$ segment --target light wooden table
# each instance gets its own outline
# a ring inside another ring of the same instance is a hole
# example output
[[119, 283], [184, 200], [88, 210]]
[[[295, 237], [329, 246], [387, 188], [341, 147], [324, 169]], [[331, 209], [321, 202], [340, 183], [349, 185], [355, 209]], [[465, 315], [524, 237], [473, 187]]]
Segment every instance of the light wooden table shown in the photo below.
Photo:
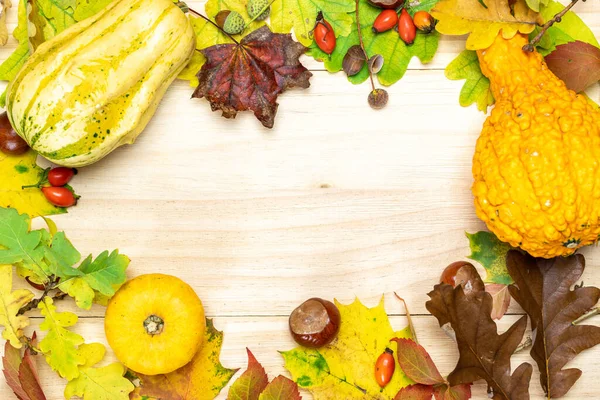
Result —
[[[208, 315], [226, 335], [221, 359], [226, 367], [245, 369], [248, 346], [271, 376], [286, 372], [279, 351], [295, 346], [287, 332], [287, 315], [303, 300], [315, 296], [349, 302], [356, 296], [369, 305], [375, 305], [384, 292], [393, 324], [399, 329], [407, 323], [401, 305], [388, 294], [396, 290], [408, 301], [420, 339], [445, 374], [451, 371], [458, 357], [454, 345], [424, 308], [427, 296], [447, 263], [466, 258], [470, 251], [464, 234], [485, 228], [475, 215], [471, 195], [471, 159], [485, 116], [474, 108], [461, 108], [457, 100], [462, 83], [446, 80], [442, 69], [465, 47], [463, 38], [444, 38], [434, 62], [423, 66], [415, 59], [404, 79], [389, 89], [391, 100], [385, 111], [372, 111], [367, 104], [368, 85], [352, 86], [342, 74], [332, 75], [308, 57], [303, 60], [314, 73], [310, 90], [294, 90], [282, 96], [274, 130], [266, 130], [247, 112], [231, 122], [212, 112], [206, 100], [190, 99], [192, 90], [186, 82], [176, 82], [169, 90], [152, 122], [135, 145], [119, 149], [100, 163], [82, 170], [73, 183], [83, 199], [69, 214], [54, 219], [83, 254], [118, 248], [132, 259], [129, 276], [157, 272], [177, 275], [191, 284], [203, 300]], [[569, 394], [569, 399], [600, 398], [600, 348], [581, 354], [572, 365], [584, 368], [584, 375]], [[70, 302], [62, 302], [58, 309], [76, 312], [81, 318], [76, 330], [89, 341], [104, 342], [103, 308], [95, 306], [89, 313], [78, 309]], [[40, 361], [41, 377], [50, 400], [61, 400], [64, 383]], [[600, 37], [600, 3], [591, 1], [574, 7], [580, 15]], [[588, 269], [584, 277], [586, 284], [600, 285], [600, 249], [585, 249]], [[505, 328], [523, 313], [514, 305], [499, 325]], [[535, 372], [531, 386], [534, 400], [544, 398]], [[0, 378], [0, 400], [16, 398]], [[0, 59], [5, 59], [16, 45], [13, 38], [7, 47], [0, 50]], [[474, 399], [486, 399], [484, 385], [476, 386]], [[517, 354], [514, 362], [529, 360], [528, 354]], [[16, 22], [14, 9], [9, 17], [11, 31]], [[203, 2], [190, 2], [195, 9], [203, 9]], [[33, 328], [39, 327], [39, 316], [33, 317]], [[596, 87], [591, 93], [595, 100], [600, 100]], [[226, 388], [218, 399], [226, 399]]]

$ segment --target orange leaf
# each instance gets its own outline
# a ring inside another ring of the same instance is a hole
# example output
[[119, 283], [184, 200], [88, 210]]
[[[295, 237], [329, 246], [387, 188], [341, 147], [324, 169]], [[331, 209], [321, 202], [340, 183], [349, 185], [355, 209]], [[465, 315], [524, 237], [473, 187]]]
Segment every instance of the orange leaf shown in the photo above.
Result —
[[248, 368], [234, 383], [229, 390], [228, 399], [243, 400], [258, 400], [260, 395], [267, 386], [268, 384], [268, 378], [264, 369], [254, 356], [251, 351], [247, 348], [248, 360]]

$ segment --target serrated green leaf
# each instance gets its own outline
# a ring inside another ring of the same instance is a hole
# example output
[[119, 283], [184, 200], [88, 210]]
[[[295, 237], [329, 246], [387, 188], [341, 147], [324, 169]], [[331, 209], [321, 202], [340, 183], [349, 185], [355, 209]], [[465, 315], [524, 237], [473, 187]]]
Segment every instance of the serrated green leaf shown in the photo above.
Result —
[[113, 1], [111, 0], [76, 0], [76, 7], [73, 15], [76, 21], [81, 21], [95, 15], [105, 7]]
[[485, 269], [487, 273], [484, 283], [494, 283], [508, 285], [514, 283], [507, 269], [506, 262], [506, 255], [512, 248], [509, 244], [502, 242], [491, 232], [481, 231], [474, 234], [466, 233], [472, 253], [469, 258], [480, 263]]
[[66, 329], [74, 325], [78, 319], [77, 315], [69, 312], [57, 313], [52, 299], [47, 297], [37, 306], [44, 317], [44, 322], [40, 325], [40, 329], [48, 332], [45, 338], [39, 342], [39, 347], [44, 355], [49, 366], [67, 380], [73, 380], [79, 376], [79, 371], [78, 366], [85, 364], [86, 360], [78, 351], [78, 346], [84, 343], [84, 339], [79, 335]]
[[[403, 77], [407, 70], [411, 59], [417, 56], [423, 64], [431, 62], [438, 49], [439, 35], [436, 31], [426, 35], [419, 31], [413, 44], [409, 46], [402, 41], [397, 32], [392, 30], [387, 32], [377, 34], [372, 31], [372, 23], [377, 17], [381, 10], [369, 5], [366, 0], [361, 0], [360, 7], [361, 30], [367, 54], [371, 56], [378, 54], [384, 57], [384, 66], [377, 76], [379, 81], [382, 85], [389, 86], [395, 83]], [[338, 72], [342, 70], [343, 60], [349, 48], [359, 43], [358, 30], [355, 22], [355, 16], [352, 12], [353, 23], [349, 35], [338, 38], [335, 50], [330, 57], [313, 43], [307, 53], [318, 61], [322, 61], [329, 72]], [[366, 65], [358, 74], [349, 78], [350, 82], [357, 84], [365, 82], [369, 77]], [[426, 5], [433, 6], [435, 2]]]
[[476, 51], [465, 50], [445, 68], [445, 73], [446, 77], [451, 80], [466, 80], [461, 90], [459, 101], [461, 106], [466, 107], [476, 103], [477, 107], [480, 111], [487, 112], [488, 106], [494, 104], [494, 100], [490, 85], [489, 79], [482, 74]]
[[134, 385], [127, 379], [124, 376], [127, 370], [121, 363], [114, 363], [104, 367], [98, 368], [93, 368], [94, 365], [98, 363], [104, 358], [106, 351], [104, 345], [97, 343], [83, 344], [79, 347], [79, 355], [84, 358], [85, 363], [79, 367], [79, 376], [67, 384], [64, 394], [66, 399], [71, 399], [74, 395], [86, 400], [129, 400], [129, 395], [134, 389]]
[[2, 334], [3, 338], [10, 342], [11, 346], [17, 348], [23, 347], [19, 339], [23, 336], [23, 329], [29, 325], [29, 318], [22, 315], [17, 315], [19, 310], [33, 299], [34, 295], [31, 291], [23, 289], [12, 291], [12, 284], [13, 278], [11, 265], [0, 265], [0, 326], [4, 327]]
[[293, 30], [298, 41], [307, 47], [311, 45], [313, 41], [311, 34], [316, 22], [317, 14], [322, 11], [324, 17], [331, 25], [337, 37], [342, 37], [350, 35], [354, 22], [353, 16], [349, 14], [355, 11], [355, 0], [275, 0], [271, 7], [271, 15], [270, 24], [272, 32], [277, 33], [289, 33]]
[[[15, 77], [29, 56], [30, 52], [28, 41], [27, 22], [26, 0], [19, 0], [17, 5], [18, 11], [18, 24], [13, 33], [14, 38], [20, 43], [17, 48], [0, 66], [0, 80], [10, 81]], [[3, 103], [1, 107], [5, 107]]]

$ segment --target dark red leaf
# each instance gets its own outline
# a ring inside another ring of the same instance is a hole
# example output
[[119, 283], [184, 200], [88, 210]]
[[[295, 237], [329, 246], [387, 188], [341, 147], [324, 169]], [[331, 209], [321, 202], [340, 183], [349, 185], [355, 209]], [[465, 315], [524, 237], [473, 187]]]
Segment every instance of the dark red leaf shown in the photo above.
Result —
[[427, 351], [423, 347], [412, 340], [408, 339], [403, 339], [395, 338], [391, 340], [396, 342], [398, 346], [397, 356], [400, 367], [407, 377], [419, 384], [426, 385], [432, 385], [441, 384], [445, 382]]
[[461, 286], [454, 288], [447, 284], [440, 284], [435, 286], [433, 291], [429, 293], [431, 300], [427, 302], [426, 307], [439, 321], [440, 327], [449, 324], [455, 332], [459, 353], [459, 360], [455, 369], [449, 376], [448, 380], [452, 386], [471, 383], [481, 379], [485, 379], [493, 394], [493, 399], [520, 400], [529, 399], [529, 384], [533, 369], [531, 365], [527, 363], [522, 364], [511, 374], [511, 368], [510, 359], [523, 337], [527, 324], [527, 317], [522, 317], [502, 335], [498, 335], [497, 327], [491, 317], [493, 301], [489, 293], [482, 291], [472, 293], [466, 296]]
[[471, 398], [471, 384], [464, 384], [450, 387], [443, 385], [435, 387], [434, 392], [435, 400], [467, 400]]
[[310, 84], [309, 80], [312, 75], [299, 61], [299, 57], [305, 52], [306, 48], [293, 40], [290, 34], [274, 34], [265, 26], [244, 37], [239, 44], [225, 44], [217, 45], [201, 50], [207, 60], [198, 74], [199, 85], [192, 96], [196, 98], [206, 97], [214, 111], [221, 110], [225, 118], [235, 118], [238, 111], [252, 110], [265, 127], [272, 128], [278, 107], [277, 96], [287, 89], [295, 87], [308, 88]]
[[596, 304], [600, 298], [600, 289], [593, 287], [578, 287], [573, 290], [570, 289], [580, 278], [585, 268], [585, 258], [579, 254], [568, 257], [560, 257], [553, 259], [538, 259], [512, 250], [507, 257], [507, 268], [515, 282], [509, 289], [511, 294], [530, 317], [532, 330], [535, 334], [531, 355], [538, 364], [542, 386], [549, 396], [555, 398], [565, 395], [582, 374], [581, 370], [575, 368], [563, 369], [577, 354], [600, 343], [600, 326], [573, 325], [572, 322], [581, 316]]
[[556, 46], [556, 50], [546, 56], [546, 62], [550, 70], [558, 77], [565, 82], [568, 88], [578, 93], [584, 91], [586, 88], [600, 80], [600, 49], [593, 45], [579, 41], [576, 41]]
[[261, 400], [300, 400], [302, 399], [299, 392], [298, 385], [293, 381], [281, 375], [276, 378], [270, 383], [268, 385], [261, 394], [260, 397]]
[[7, 383], [19, 400], [30, 400], [27, 394], [21, 386], [19, 379], [19, 369], [22, 362], [20, 350], [13, 347], [7, 341], [5, 344], [4, 355], [2, 359], [3, 363], [3, 372]]
[[[46, 397], [41, 387], [37, 371], [37, 366], [29, 348], [26, 348], [23, 357], [21, 357], [21, 350], [14, 348], [7, 342], [5, 345], [5, 350], [3, 358], [3, 372], [8, 385], [13, 391], [19, 400], [46, 400]], [[32, 339], [32, 344], [35, 344], [36, 334], [34, 333]]]
[[394, 399], [395, 400], [431, 400], [433, 395], [433, 387], [429, 385], [415, 384], [416, 385], [411, 385], [401, 389]]
[[[30, 400], [47, 400], [40, 384], [39, 377], [35, 360], [31, 353], [31, 349], [27, 348], [24, 353], [23, 360], [19, 369], [19, 379], [22, 387], [29, 397]], [[34, 337], [33, 341], [35, 341], [35, 333]]]

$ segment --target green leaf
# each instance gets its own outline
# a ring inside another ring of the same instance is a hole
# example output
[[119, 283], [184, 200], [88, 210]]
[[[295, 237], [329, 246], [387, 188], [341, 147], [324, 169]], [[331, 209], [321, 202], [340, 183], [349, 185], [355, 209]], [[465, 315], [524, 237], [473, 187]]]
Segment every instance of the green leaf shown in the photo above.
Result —
[[272, 32], [277, 33], [289, 33], [293, 30], [298, 41], [306, 46], [312, 45], [313, 40], [311, 34], [316, 22], [317, 14], [321, 11], [325, 19], [331, 24], [336, 36], [341, 37], [350, 35], [354, 25], [355, 25], [353, 15], [348, 14], [355, 11], [355, 0], [275, 0], [271, 7], [271, 15], [270, 24]]
[[[392, 30], [384, 33], [376, 34], [372, 31], [372, 24], [381, 10], [369, 5], [366, 0], [361, 0], [360, 7], [361, 30], [367, 54], [371, 56], [378, 54], [382, 55], [384, 59], [384, 66], [377, 76], [379, 81], [382, 85], [389, 86], [401, 79], [407, 71], [410, 60], [414, 57], [418, 57], [423, 64], [431, 62], [438, 49], [439, 35], [436, 31], [427, 35], [419, 31], [414, 42], [411, 46], [405, 44], [400, 38], [397, 32]], [[331, 57], [322, 51], [313, 43], [307, 53], [318, 61], [323, 61], [327, 70], [331, 72], [341, 71], [343, 60], [349, 48], [359, 43], [358, 30], [354, 21], [351, 27], [351, 34], [338, 38], [336, 48]], [[349, 78], [350, 82], [357, 84], [365, 82], [369, 77], [366, 65], [357, 75]], [[351, 18], [355, 21], [355, 14], [351, 13]]]
[[482, 74], [476, 51], [464, 50], [446, 67], [445, 72], [446, 77], [451, 80], [466, 80], [461, 90], [459, 101], [460, 105], [464, 107], [470, 106], [471, 104], [476, 103], [477, 107], [480, 111], [487, 112], [487, 108], [495, 102], [491, 91], [489, 79]]
[[73, 380], [79, 376], [79, 371], [78, 366], [85, 364], [86, 360], [78, 351], [78, 346], [84, 343], [83, 337], [66, 329], [74, 325], [78, 319], [77, 315], [69, 312], [57, 313], [52, 299], [47, 297], [37, 306], [44, 317], [44, 322], [40, 325], [40, 329], [48, 332], [45, 338], [39, 342], [39, 347], [44, 355], [49, 366], [67, 380]]
[[80, 21], [95, 15], [96, 14], [113, 1], [114, 0], [77, 0], [74, 15], [75, 20]]
[[502, 242], [491, 232], [481, 231], [474, 234], [466, 233], [472, 253], [469, 258], [480, 263], [485, 269], [487, 273], [485, 283], [494, 283], [507, 285], [514, 283], [508, 272], [506, 264], [506, 255], [512, 248], [509, 244]]
[[79, 347], [79, 355], [85, 360], [84, 364], [79, 367], [79, 376], [68, 383], [64, 393], [66, 399], [70, 399], [74, 396], [78, 396], [86, 400], [129, 400], [129, 394], [133, 391], [135, 387], [128, 379], [123, 378], [127, 370], [121, 363], [114, 363], [104, 367], [98, 368], [93, 368], [94, 365], [98, 363], [104, 358], [106, 351], [104, 345], [97, 343], [83, 344]]
[[10, 81], [15, 77], [29, 56], [29, 49], [27, 28], [28, 20], [27, 22], [26, 0], [18, 0], [18, 24], [13, 33], [14, 38], [20, 43], [17, 48], [0, 66], [0, 80]]
[[539, 12], [541, 7], [547, 5], [549, 0], [526, 0], [528, 7], [537, 12]]
[[[592, 30], [573, 12], [569, 10], [562, 18], [561, 22], [554, 25], [548, 29], [543, 38], [537, 47], [538, 52], [545, 56], [555, 50], [558, 45], [564, 44], [578, 40], [599, 47], [600, 46]], [[564, 6], [559, 1], [550, 0], [545, 7], [541, 7], [541, 16], [545, 22], [551, 19], [559, 12], [563, 10]], [[531, 33], [530, 38], [536, 36], [539, 32], [540, 28], [538, 27]]]
[[126, 281], [126, 276], [125, 272], [128, 266], [130, 261], [128, 257], [120, 254], [116, 250], [109, 254], [106, 250], [93, 261], [91, 256], [85, 259], [77, 270], [79, 274], [62, 280], [58, 287], [75, 299], [78, 306], [85, 309], [89, 309], [97, 293], [110, 298], [114, 295], [116, 290]]

